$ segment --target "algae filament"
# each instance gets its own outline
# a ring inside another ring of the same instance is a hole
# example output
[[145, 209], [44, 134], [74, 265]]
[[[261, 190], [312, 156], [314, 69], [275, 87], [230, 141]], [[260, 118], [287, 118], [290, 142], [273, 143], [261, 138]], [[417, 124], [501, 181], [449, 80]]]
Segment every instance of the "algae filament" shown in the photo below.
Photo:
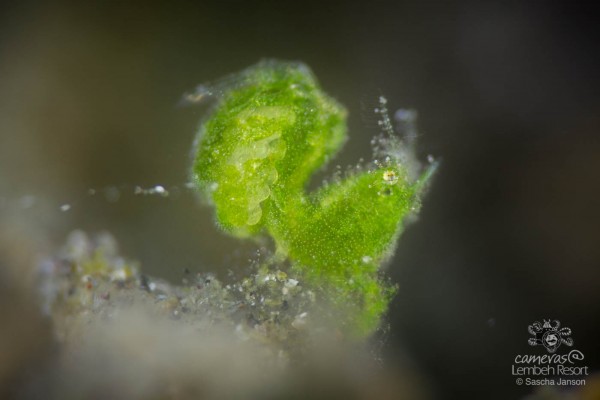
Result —
[[[310, 69], [300, 62], [263, 61], [220, 83], [212, 86], [210, 90], [216, 101], [214, 109], [200, 129], [193, 167], [193, 178], [200, 191], [216, 209], [217, 222], [223, 230], [237, 237], [251, 237], [269, 234], [275, 242], [277, 260], [289, 260], [292, 270], [306, 283], [320, 289], [325, 301], [330, 303], [340, 318], [343, 330], [354, 336], [366, 336], [376, 329], [395, 289], [381, 278], [380, 267], [393, 250], [405, 216], [418, 209], [422, 187], [433, 171], [431, 166], [419, 179], [411, 179], [413, 168], [397, 151], [390, 151], [383, 162], [375, 162], [325, 186], [313, 193], [308, 193], [306, 188], [311, 176], [336, 154], [346, 139], [346, 108], [323, 92]], [[402, 142], [399, 138], [389, 137], [397, 145]]]

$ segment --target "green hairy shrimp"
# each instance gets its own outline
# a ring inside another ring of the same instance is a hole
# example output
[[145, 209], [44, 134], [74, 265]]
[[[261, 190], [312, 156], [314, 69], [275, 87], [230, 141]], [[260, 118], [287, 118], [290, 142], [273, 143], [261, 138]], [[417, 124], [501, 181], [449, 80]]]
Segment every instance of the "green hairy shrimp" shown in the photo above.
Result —
[[[209, 89], [216, 100], [215, 107], [200, 129], [193, 167], [193, 178], [201, 193], [216, 209], [216, 220], [223, 230], [237, 237], [271, 236], [275, 242], [277, 259], [288, 259], [292, 269], [307, 283], [320, 288], [339, 315], [347, 331], [356, 336], [366, 336], [377, 328], [395, 290], [381, 278], [380, 267], [393, 251], [405, 217], [418, 209], [422, 188], [434, 169], [429, 167], [419, 178], [414, 176], [414, 166], [406, 162], [406, 151], [390, 151], [385, 154], [385, 162], [376, 162], [341, 179], [337, 179], [312, 193], [307, 193], [307, 186], [312, 175], [337, 153], [347, 138], [346, 120], [347, 112], [343, 106], [323, 92], [310, 69], [305, 64], [268, 60], [260, 63]], [[390, 149], [403, 147], [400, 139], [389, 137]]]

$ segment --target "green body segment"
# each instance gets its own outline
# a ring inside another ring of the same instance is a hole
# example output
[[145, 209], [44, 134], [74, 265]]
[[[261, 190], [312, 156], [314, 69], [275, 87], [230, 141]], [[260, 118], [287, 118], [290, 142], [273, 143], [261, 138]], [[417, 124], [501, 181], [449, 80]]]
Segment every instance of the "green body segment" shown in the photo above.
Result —
[[317, 192], [314, 196], [313, 205], [306, 212], [306, 222], [289, 233], [291, 244], [290, 256], [306, 264], [321, 265], [331, 274], [348, 275], [360, 272], [371, 266], [374, 272], [391, 250], [390, 245], [400, 229], [399, 224], [403, 217], [410, 212], [414, 202], [414, 193], [411, 186], [406, 182], [389, 182], [383, 177], [390, 175], [397, 177], [401, 174], [397, 169], [381, 168], [373, 171], [356, 174]]
[[371, 170], [358, 172], [325, 187], [312, 194], [306, 194], [306, 186], [313, 173], [333, 157], [346, 139], [346, 110], [322, 91], [310, 70], [302, 64], [267, 61], [250, 68], [233, 78], [229, 86], [219, 87], [216, 108], [203, 125], [193, 169], [194, 177], [201, 191], [216, 207], [217, 221], [225, 231], [240, 237], [267, 233], [274, 239], [278, 256], [287, 257], [303, 279], [327, 293], [328, 301], [340, 310], [344, 326], [353, 335], [366, 336], [377, 327], [394, 290], [380, 280], [378, 271], [382, 263], [392, 252], [401, 229], [404, 217], [416, 208], [422, 181], [410, 182], [405, 167], [394, 159]]
[[312, 73], [303, 64], [291, 63], [280, 63], [269, 61], [250, 68], [234, 79], [234, 84], [219, 94], [217, 109], [202, 128], [202, 136], [194, 166], [195, 177], [201, 189], [216, 204], [218, 221], [225, 230], [237, 236], [245, 236], [258, 231], [264, 226], [264, 211], [272, 201], [282, 207], [288, 196], [299, 196], [314, 171], [321, 167], [327, 157], [336, 152], [341, 146], [345, 138], [345, 109], [321, 91]]
[[415, 195], [413, 186], [405, 181], [401, 182], [402, 171], [395, 168], [386, 167], [353, 175], [314, 194], [314, 204], [306, 213], [304, 223], [288, 233], [289, 257], [298, 263], [305, 277], [311, 281], [325, 283], [336, 296], [335, 302], [339, 302], [338, 306], [346, 308], [353, 317], [352, 321], [346, 322], [353, 333], [362, 336], [369, 334], [378, 324], [381, 316], [387, 308], [393, 289], [381, 281], [378, 275], [378, 269], [393, 250], [396, 239], [401, 230], [401, 220], [415, 208]]

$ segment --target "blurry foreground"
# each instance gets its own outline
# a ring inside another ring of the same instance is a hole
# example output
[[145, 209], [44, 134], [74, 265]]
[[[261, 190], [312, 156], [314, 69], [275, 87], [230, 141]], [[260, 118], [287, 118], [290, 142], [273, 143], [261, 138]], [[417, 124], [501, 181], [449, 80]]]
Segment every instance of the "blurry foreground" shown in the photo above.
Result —
[[[115, 239], [106, 233], [91, 237], [80, 231], [73, 231], [59, 254], [46, 259], [34, 269], [31, 259], [17, 241], [3, 250], [0, 284], [0, 310], [5, 319], [0, 335], [0, 397], [4, 399], [189, 399], [280, 399], [433, 399], [426, 382], [407, 366], [384, 365], [373, 350], [373, 344], [349, 343], [329, 322], [313, 317], [324, 312], [317, 307], [312, 293], [281, 271], [273, 273], [258, 268], [254, 275], [237, 284], [223, 285], [209, 273], [184, 278], [182, 286], [174, 286], [141, 274], [138, 266], [120, 257]], [[597, 375], [579, 390], [562, 392], [551, 388], [541, 388], [526, 400], [593, 400], [600, 396], [600, 379]], [[2, 243], [12, 243], [4, 236]]]
[[[20, 253], [19, 245], [9, 249], [1, 285], [12, 290], [2, 292], [1, 305], [7, 328], [1, 332], [0, 393], [1, 398], [54, 399], [109, 398], [113, 399], [324, 398], [364, 399], [377, 398], [428, 398], [418, 378], [412, 372], [383, 366], [365, 344], [348, 343], [339, 333], [324, 321], [316, 322], [319, 311], [312, 293], [281, 271], [271, 273], [259, 268], [255, 274], [238, 284], [223, 285], [211, 275], [201, 274], [185, 278], [183, 286], [176, 286], [142, 275], [135, 264], [120, 258], [114, 237], [104, 233], [91, 238], [82, 232], [74, 231], [59, 254], [44, 260], [34, 272], [30, 259]], [[9, 273], [16, 271], [14, 265], [31, 272], [27, 279]]]

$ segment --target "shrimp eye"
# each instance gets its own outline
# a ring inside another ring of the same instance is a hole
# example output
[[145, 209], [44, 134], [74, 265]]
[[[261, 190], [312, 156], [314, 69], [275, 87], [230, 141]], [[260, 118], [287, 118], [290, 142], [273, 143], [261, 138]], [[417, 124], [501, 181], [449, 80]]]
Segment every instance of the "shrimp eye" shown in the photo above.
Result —
[[387, 170], [383, 172], [383, 179], [385, 183], [391, 185], [395, 184], [398, 180], [398, 177], [396, 173], [392, 170]]

